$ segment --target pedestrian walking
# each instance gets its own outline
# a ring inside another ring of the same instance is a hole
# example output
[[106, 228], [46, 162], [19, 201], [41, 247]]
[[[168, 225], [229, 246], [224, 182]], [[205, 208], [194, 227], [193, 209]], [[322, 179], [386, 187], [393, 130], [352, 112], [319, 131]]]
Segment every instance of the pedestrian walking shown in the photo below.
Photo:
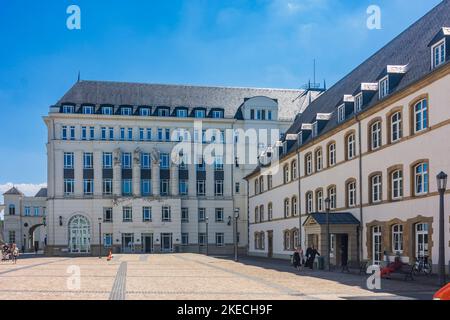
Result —
[[306, 266], [310, 268], [312, 271], [313, 267], [313, 266], [316, 256], [320, 256], [320, 254], [315, 248], [314, 243], [312, 246], [307, 249], [306, 254], [307, 259]]
[[17, 244], [13, 244], [12, 251], [11, 249], [13, 263], [16, 264], [17, 262], [17, 260], [19, 256], [19, 250], [16, 245]]
[[295, 267], [298, 271], [299, 269], [301, 264], [301, 260], [300, 256], [299, 249], [297, 248], [294, 253], [293, 258], [293, 263], [294, 269]]

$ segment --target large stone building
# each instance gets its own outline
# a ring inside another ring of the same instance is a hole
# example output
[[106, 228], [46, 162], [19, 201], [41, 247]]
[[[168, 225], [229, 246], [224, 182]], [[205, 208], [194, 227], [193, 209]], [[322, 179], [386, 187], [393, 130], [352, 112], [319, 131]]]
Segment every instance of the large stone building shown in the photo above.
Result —
[[[218, 145], [254, 147], [260, 151], [281, 137], [289, 127], [297, 114], [302, 112], [320, 91], [209, 87], [80, 81], [65, 94], [44, 118], [48, 131], [47, 153], [48, 157], [47, 244], [46, 252], [51, 255], [80, 254], [98, 254], [100, 240], [103, 253], [110, 248], [115, 252], [206, 252], [221, 254], [233, 252], [235, 235], [242, 251], [247, 247], [247, 191], [244, 177], [253, 171], [258, 163], [256, 154], [249, 162], [246, 155], [227, 150], [221, 154], [213, 152], [213, 162], [198, 152], [185, 151], [190, 147], [207, 149]], [[242, 132], [254, 128], [259, 135], [249, 143]], [[187, 142], [184, 151], [179, 150], [180, 143]], [[233, 223], [234, 216], [240, 213], [237, 224]], [[268, 140], [275, 131], [276, 137]]]
[[4, 198], [4, 206], [3, 237], [3, 241], [10, 243], [16, 243], [22, 252], [31, 252], [44, 250], [46, 239], [45, 221], [47, 202], [47, 188], [42, 188], [34, 197], [26, 197], [17, 187], [13, 187], [3, 194]]
[[[315, 245], [323, 255], [327, 255], [326, 198], [330, 204], [330, 223], [332, 263], [339, 265], [348, 260], [368, 259], [376, 263], [400, 254], [404, 262], [413, 262], [417, 258], [428, 257], [435, 266], [438, 262], [439, 214], [439, 200], [436, 177], [440, 171], [450, 173], [450, 144], [446, 141], [450, 135], [450, 1], [444, 1], [315, 100], [296, 120], [287, 133], [280, 151], [280, 161], [271, 161], [268, 156], [260, 167], [247, 177], [249, 184], [249, 251], [251, 255], [289, 258], [295, 247]], [[450, 259], [450, 239], [449, 228], [450, 197], [448, 191], [445, 195], [445, 238], [446, 264]]]

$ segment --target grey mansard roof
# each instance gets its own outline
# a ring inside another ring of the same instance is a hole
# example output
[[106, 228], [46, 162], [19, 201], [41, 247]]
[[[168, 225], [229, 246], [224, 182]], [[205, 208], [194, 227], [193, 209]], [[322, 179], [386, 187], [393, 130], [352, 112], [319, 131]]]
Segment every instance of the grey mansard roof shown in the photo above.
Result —
[[187, 107], [191, 109], [198, 107], [205, 107], [209, 110], [213, 108], [222, 108], [225, 112], [225, 117], [230, 118], [234, 117], [246, 98], [262, 96], [277, 100], [279, 105], [279, 119], [291, 120], [306, 107], [305, 98], [296, 99], [305, 91], [298, 89], [244, 88], [177, 85], [132, 83], [99, 81], [81, 81], [74, 84], [72, 88], [58, 101], [57, 105], [68, 104], [93, 104], [98, 105], [109, 104], [117, 106], [124, 105], [157, 107], [162, 106], [174, 108], [179, 107]]
[[34, 197], [46, 198], [47, 196], [47, 188], [41, 188], [38, 192]]
[[2, 195], [23, 195], [23, 194], [20, 190], [15, 187], [13, 187], [11, 188]]
[[[353, 95], [361, 85], [361, 83], [376, 83], [388, 65], [407, 65], [408, 69], [395, 88], [391, 90], [390, 95], [405, 88], [424, 77], [431, 72], [431, 53], [429, 45], [436, 35], [450, 26], [450, 0], [445, 0], [437, 6], [372, 56], [343, 78], [314, 101], [310, 105], [303, 114], [299, 116], [287, 133], [298, 133], [301, 129], [302, 123], [313, 123], [317, 113], [332, 113], [331, 118], [320, 132], [319, 136], [338, 126], [337, 115], [337, 107], [341, 104], [344, 95]], [[364, 102], [363, 111], [378, 103], [378, 91], [370, 100]], [[310, 137], [302, 143], [307, 143], [312, 139]]]

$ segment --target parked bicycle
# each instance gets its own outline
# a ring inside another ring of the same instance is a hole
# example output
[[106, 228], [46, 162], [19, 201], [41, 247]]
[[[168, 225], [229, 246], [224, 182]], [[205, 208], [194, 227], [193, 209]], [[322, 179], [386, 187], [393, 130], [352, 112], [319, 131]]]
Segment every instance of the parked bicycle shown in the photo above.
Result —
[[420, 275], [420, 274], [429, 276], [432, 272], [432, 265], [431, 260], [427, 257], [418, 257], [420, 258], [416, 258], [416, 259], [413, 270], [414, 275]]

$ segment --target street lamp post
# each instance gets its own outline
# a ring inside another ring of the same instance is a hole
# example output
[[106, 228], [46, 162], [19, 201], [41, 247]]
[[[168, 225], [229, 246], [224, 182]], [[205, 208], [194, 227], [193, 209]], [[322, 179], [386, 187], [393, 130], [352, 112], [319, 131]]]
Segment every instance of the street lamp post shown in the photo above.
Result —
[[208, 229], [208, 224], [209, 220], [207, 216], [205, 220], [206, 224], [206, 255], [208, 255], [208, 246], [209, 242]]
[[331, 269], [331, 244], [330, 225], [329, 217], [330, 211], [330, 199], [328, 196], [325, 200], [326, 215], [327, 233], [327, 267], [329, 272]]
[[440, 197], [440, 206], [439, 211], [440, 209], [439, 228], [439, 281], [442, 287], [446, 284], [445, 259], [445, 224], [444, 201], [444, 197], [447, 185], [447, 180], [448, 176], [444, 172], [440, 172], [437, 176], [438, 190]]
[[238, 260], [238, 241], [237, 237], [238, 231], [238, 225], [239, 211], [240, 213], [239, 208], [235, 208], [234, 211], [234, 257], [236, 263]]
[[102, 218], [98, 218], [99, 226], [99, 259], [103, 258], [102, 257], [102, 244], [101, 239], [102, 235], [101, 228], [101, 224]]

